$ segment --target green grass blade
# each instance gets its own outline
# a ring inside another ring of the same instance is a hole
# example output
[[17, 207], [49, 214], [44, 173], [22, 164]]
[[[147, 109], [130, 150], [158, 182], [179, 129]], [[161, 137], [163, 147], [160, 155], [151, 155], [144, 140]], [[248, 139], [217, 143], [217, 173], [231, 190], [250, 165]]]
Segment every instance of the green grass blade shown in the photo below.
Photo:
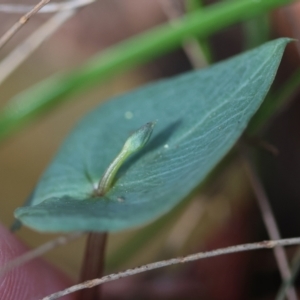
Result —
[[169, 24], [162, 25], [141, 35], [135, 37], [125, 41], [109, 49], [93, 58], [81, 67], [66, 74], [57, 75], [46, 80], [23, 92], [12, 99], [0, 114], [0, 141], [11, 135], [27, 123], [43, 113], [48, 111], [71, 96], [105, 80], [110, 77], [120, 72], [151, 60], [180, 46], [183, 40], [189, 36], [197, 36], [200, 38], [205, 38], [214, 33], [226, 27], [241, 21], [250, 19], [277, 7], [291, 3], [294, 0], [263, 0], [259, 1], [247, 0], [220, 3], [212, 5], [201, 11], [198, 11], [183, 18], [179, 25], [175, 27]]

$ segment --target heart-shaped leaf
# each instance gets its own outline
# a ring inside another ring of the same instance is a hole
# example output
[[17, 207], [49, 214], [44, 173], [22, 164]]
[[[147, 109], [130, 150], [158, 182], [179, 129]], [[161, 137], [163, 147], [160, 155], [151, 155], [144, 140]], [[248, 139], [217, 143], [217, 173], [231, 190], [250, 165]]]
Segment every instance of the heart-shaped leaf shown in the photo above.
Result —
[[[250, 119], [259, 107], [270, 87], [275, 75], [288, 39], [279, 39], [206, 69], [192, 72], [167, 80], [152, 84], [110, 101], [88, 114], [78, 125], [66, 140], [52, 163], [43, 175], [32, 196], [30, 206], [17, 209], [15, 215], [23, 224], [40, 231], [110, 231], [119, 230], [143, 224], [167, 212], [194, 189], [231, 148], [242, 133]], [[103, 197], [95, 196], [94, 192], [104, 172], [120, 151], [129, 135], [149, 121], [156, 121], [151, 139], [143, 149], [133, 155], [122, 165], [110, 190]]]

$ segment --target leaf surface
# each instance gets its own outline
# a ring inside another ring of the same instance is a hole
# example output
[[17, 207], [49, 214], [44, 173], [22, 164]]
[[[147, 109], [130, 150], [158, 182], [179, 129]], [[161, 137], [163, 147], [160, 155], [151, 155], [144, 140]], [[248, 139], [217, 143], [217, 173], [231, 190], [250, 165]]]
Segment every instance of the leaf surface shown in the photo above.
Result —
[[[143, 224], [167, 212], [194, 189], [231, 148], [245, 129], [250, 119], [257, 110], [265, 97], [274, 78], [284, 50], [290, 39], [279, 39], [203, 70], [190, 72], [180, 76], [154, 83], [110, 101], [88, 114], [76, 127], [65, 141], [57, 155], [40, 180], [33, 194], [30, 206], [16, 209], [15, 215], [23, 224], [40, 231], [116, 231]], [[126, 161], [119, 171], [113, 186], [104, 197], [93, 197], [93, 192], [106, 169], [116, 156], [131, 133], [150, 121], [156, 122], [151, 139], [145, 147]]]

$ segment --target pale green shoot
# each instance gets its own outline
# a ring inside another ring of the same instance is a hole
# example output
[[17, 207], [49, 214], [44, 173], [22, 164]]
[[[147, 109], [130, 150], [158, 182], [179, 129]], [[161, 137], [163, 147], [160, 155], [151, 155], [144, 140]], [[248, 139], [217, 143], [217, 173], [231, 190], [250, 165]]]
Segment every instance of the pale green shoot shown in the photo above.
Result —
[[132, 134], [126, 141], [121, 151], [109, 166], [106, 170], [104, 174], [99, 183], [95, 193], [96, 196], [102, 196], [106, 194], [111, 187], [116, 174], [127, 158], [135, 152], [139, 150], [144, 147], [150, 138], [155, 124], [154, 122], [147, 123]]

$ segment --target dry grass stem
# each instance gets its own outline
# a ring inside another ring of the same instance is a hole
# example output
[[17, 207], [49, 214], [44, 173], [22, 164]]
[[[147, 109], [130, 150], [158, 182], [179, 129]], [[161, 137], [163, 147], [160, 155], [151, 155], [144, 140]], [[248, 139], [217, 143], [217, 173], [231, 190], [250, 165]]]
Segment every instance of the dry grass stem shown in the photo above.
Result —
[[[53, 2], [46, 5], [39, 10], [38, 13], [53, 13], [64, 10], [73, 10], [92, 3], [96, 1], [97, 0], [70, 0], [72, 1], [68, 1], [57, 3]], [[33, 7], [29, 5], [17, 4], [0, 4], [0, 12], [6, 13], [17, 14], [24, 14], [29, 12], [32, 8]]]
[[61, 236], [42, 245], [34, 249], [27, 252], [20, 256], [15, 259], [8, 262], [0, 268], [0, 277], [17, 267], [18, 267], [36, 258], [41, 256], [47, 252], [57, 247], [65, 245], [71, 241], [76, 239], [83, 235], [84, 234], [80, 232], [76, 232], [65, 236]]
[[30, 18], [34, 15], [44, 6], [50, 2], [50, 0], [41, 0], [37, 5], [33, 7], [30, 11], [21, 17], [18, 22], [13, 25], [0, 39], [0, 49], [16, 34], [19, 29], [27, 23]]
[[277, 240], [272, 240], [245, 244], [222, 248], [211, 251], [205, 252], [201, 252], [183, 257], [180, 257], [156, 262], [145, 265], [117, 273], [112, 274], [104, 276], [104, 277], [86, 281], [45, 297], [41, 300], [53, 300], [75, 292], [84, 289], [93, 287], [107, 282], [116, 280], [133, 275], [160, 268], [177, 264], [189, 262], [212, 257], [240, 252], [263, 249], [269, 249], [280, 246], [300, 245], [300, 237], [298, 238], [293, 238]]
[[75, 14], [76, 10], [68, 10], [66, 11], [62, 11], [57, 13], [44, 24], [41, 26], [33, 33], [22, 43], [18, 46], [6, 56], [0, 64], [0, 85], [32, 54], [38, 47], [56, 31], [70, 18]]
[[[204, 67], [208, 65], [208, 63], [198, 42], [195, 38], [191, 37], [183, 43], [183, 48], [192, 66], [196, 69]], [[182, 16], [184, 12], [181, 6], [181, 1], [175, 0], [177, 1], [171, 0], [159, 0], [159, 4], [160, 4], [162, 9], [170, 21], [173, 26], [177, 26], [178, 22], [180, 22], [178, 18]]]
[[296, 252], [293, 257], [291, 265], [292, 265], [292, 269], [291, 272], [292, 274], [290, 279], [283, 282], [278, 292], [275, 300], [285, 300], [286, 291], [293, 285], [300, 270], [300, 249], [299, 246]]
[[[284, 13], [287, 21], [287, 25], [289, 26], [293, 36], [296, 40], [296, 43], [297, 51], [300, 59], [300, 43], [299, 39], [300, 37], [300, 33], [298, 24], [297, 19], [297, 10], [295, 6], [287, 6], [289, 7], [284, 7], [283, 10]], [[300, 3], [296, 4], [299, 5], [299, 4]]]
[[[245, 168], [250, 181], [251, 185], [256, 196], [257, 202], [266, 228], [269, 236], [273, 240], [278, 240], [281, 238], [279, 230], [269, 200], [251, 162], [246, 153], [245, 153], [243, 161], [244, 161]], [[279, 269], [283, 281], [289, 280], [291, 278], [291, 274], [287, 257], [285, 251], [283, 247], [274, 247], [274, 253]], [[290, 285], [290, 288], [286, 290], [286, 295], [288, 300], [296, 300], [298, 299], [296, 291], [294, 287]]]
[[192, 201], [178, 219], [171, 230], [169, 235], [166, 239], [165, 244], [165, 249], [170, 253], [175, 253], [180, 250], [191, 236], [192, 233], [202, 218], [205, 211], [205, 205], [203, 199], [199, 199], [199, 196]]

